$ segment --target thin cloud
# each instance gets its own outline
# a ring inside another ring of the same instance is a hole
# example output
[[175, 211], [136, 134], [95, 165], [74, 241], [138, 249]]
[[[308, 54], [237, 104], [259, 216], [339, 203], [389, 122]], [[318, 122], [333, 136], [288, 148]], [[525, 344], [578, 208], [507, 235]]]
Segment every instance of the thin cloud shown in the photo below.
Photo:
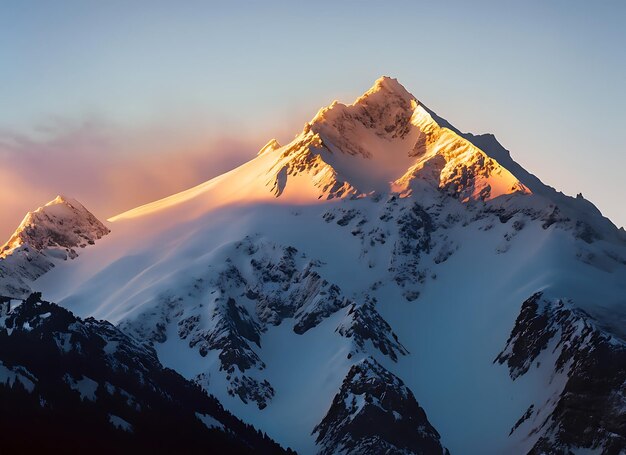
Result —
[[0, 131], [0, 205], [2, 212], [0, 219], [0, 244], [9, 236], [26, 213], [60, 194], [66, 194], [79, 200], [99, 218], [104, 219], [120, 212], [188, 188], [229, 170], [251, 158], [269, 138], [237, 137], [231, 134], [216, 135], [206, 127], [167, 124], [155, 125], [131, 130], [93, 119], [78, 122], [56, 119], [40, 127], [31, 134], [22, 134], [12, 131]]

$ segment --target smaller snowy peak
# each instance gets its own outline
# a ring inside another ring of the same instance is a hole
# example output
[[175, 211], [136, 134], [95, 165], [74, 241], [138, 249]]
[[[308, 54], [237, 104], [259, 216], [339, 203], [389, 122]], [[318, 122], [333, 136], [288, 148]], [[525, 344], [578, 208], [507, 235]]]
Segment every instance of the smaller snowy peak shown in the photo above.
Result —
[[82, 205], [74, 199], [59, 195], [54, 199], [36, 210], [28, 213], [10, 239], [0, 249], [0, 259], [5, 258], [10, 255], [17, 249], [23, 246], [27, 246], [37, 251], [52, 250], [65, 250], [71, 259], [77, 256], [74, 248], [83, 248], [89, 244], [94, 244], [96, 240], [107, 234], [111, 231]]
[[53, 200], [33, 212], [29, 212], [7, 243], [0, 247], [0, 294], [16, 297], [24, 297], [32, 291], [31, 286], [32, 282], [53, 268], [55, 260], [75, 259], [78, 255], [76, 249], [86, 247], [110, 232], [98, 219], [76, 200], [62, 196], [58, 196]]

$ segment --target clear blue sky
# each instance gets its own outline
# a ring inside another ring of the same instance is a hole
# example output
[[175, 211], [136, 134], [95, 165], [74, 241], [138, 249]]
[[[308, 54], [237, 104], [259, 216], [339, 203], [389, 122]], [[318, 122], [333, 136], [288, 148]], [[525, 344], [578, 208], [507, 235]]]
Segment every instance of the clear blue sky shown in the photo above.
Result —
[[98, 116], [130, 130], [157, 122], [197, 123], [211, 133], [289, 138], [321, 107], [336, 98], [348, 103], [384, 74], [397, 77], [409, 91], [460, 129], [476, 133], [492, 132], [524, 167], [567, 194], [581, 192], [619, 225], [626, 224], [624, 173], [626, 154], [622, 133], [626, 118], [626, 1], [547, 1], [439, 2], [399, 1], [216, 2], [204, 1], [0, 1], [0, 130], [6, 138], [12, 134], [46, 135], [44, 127], [51, 119], [71, 121]]

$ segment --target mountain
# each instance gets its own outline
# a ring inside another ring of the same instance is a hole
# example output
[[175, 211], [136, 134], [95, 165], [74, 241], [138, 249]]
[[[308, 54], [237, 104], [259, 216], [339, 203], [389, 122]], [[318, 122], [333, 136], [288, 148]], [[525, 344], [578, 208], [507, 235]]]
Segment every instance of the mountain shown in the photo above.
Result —
[[57, 305], [41, 300], [40, 294], [33, 294], [23, 301], [0, 297], [0, 423], [6, 436], [0, 444], [4, 452], [49, 450], [77, 453], [92, 452], [99, 453], [124, 452], [151, 449], [164, 453], [204, 453], [208, 447], [220, 453], [245, 454], [268, 454], [289, 453], [263, 435], [230, 414], [212, 397], [173, 371], [162, 367], [151, 347], [128, 336], [109, 323], [90, 318], [83, 320]]
[[54, 200], [32, 212], [28, 213], [12, 236], [0, 249], [0, 294], [16, 297], [26, 297], [31, 291], [29, 283], [53, 268], [59, 260], [75, 259], [78, 255], [77, 248], [84, 248], [89, 245], [94, 245], [95, 241], [108, 234], [110, 230], [76, 200], [57, 195]]
[[384, 76], [350, 106], [335, 102], [320, 111], [288, 145], [271, 140], [254, 159], [232, 171], [186, 191], [109, 218], [110, 235], [73, 261], [62, 261], [29, 285], [79, 316], [106, 319], [124, 333], [151, 346], [162, 363], [217, 397], [228, 411], [300, 453], [405, 453], [525, 454], [530, 453], [620, 453], [626, 450], [623, 361], [626, 312], [626, 235], [584, 198], [564, 196], [522, 168], [493, 136], [462, 133], [407, 92], [397, 81]]

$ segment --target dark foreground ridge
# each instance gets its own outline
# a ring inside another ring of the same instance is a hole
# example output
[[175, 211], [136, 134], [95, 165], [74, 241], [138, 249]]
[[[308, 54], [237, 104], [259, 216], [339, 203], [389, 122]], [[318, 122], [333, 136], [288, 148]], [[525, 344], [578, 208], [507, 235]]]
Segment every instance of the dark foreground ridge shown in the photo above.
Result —
[[233, 416], [214, 398], [172, 370], [161, 366], [153, 349], [124, 334], [110, 323], [89, 318], [84, 321], [55, 304], [43, 301], [39, 292], [22, 301], [0, 297], [0, 426], [3, 436], [0, 446], [3, 453], [35, 453], [46, 450], [56, 453], [124, 453], [156, 450], [160, 453], [282, 454], [294, 452], [282, 448], [268, 437]]

